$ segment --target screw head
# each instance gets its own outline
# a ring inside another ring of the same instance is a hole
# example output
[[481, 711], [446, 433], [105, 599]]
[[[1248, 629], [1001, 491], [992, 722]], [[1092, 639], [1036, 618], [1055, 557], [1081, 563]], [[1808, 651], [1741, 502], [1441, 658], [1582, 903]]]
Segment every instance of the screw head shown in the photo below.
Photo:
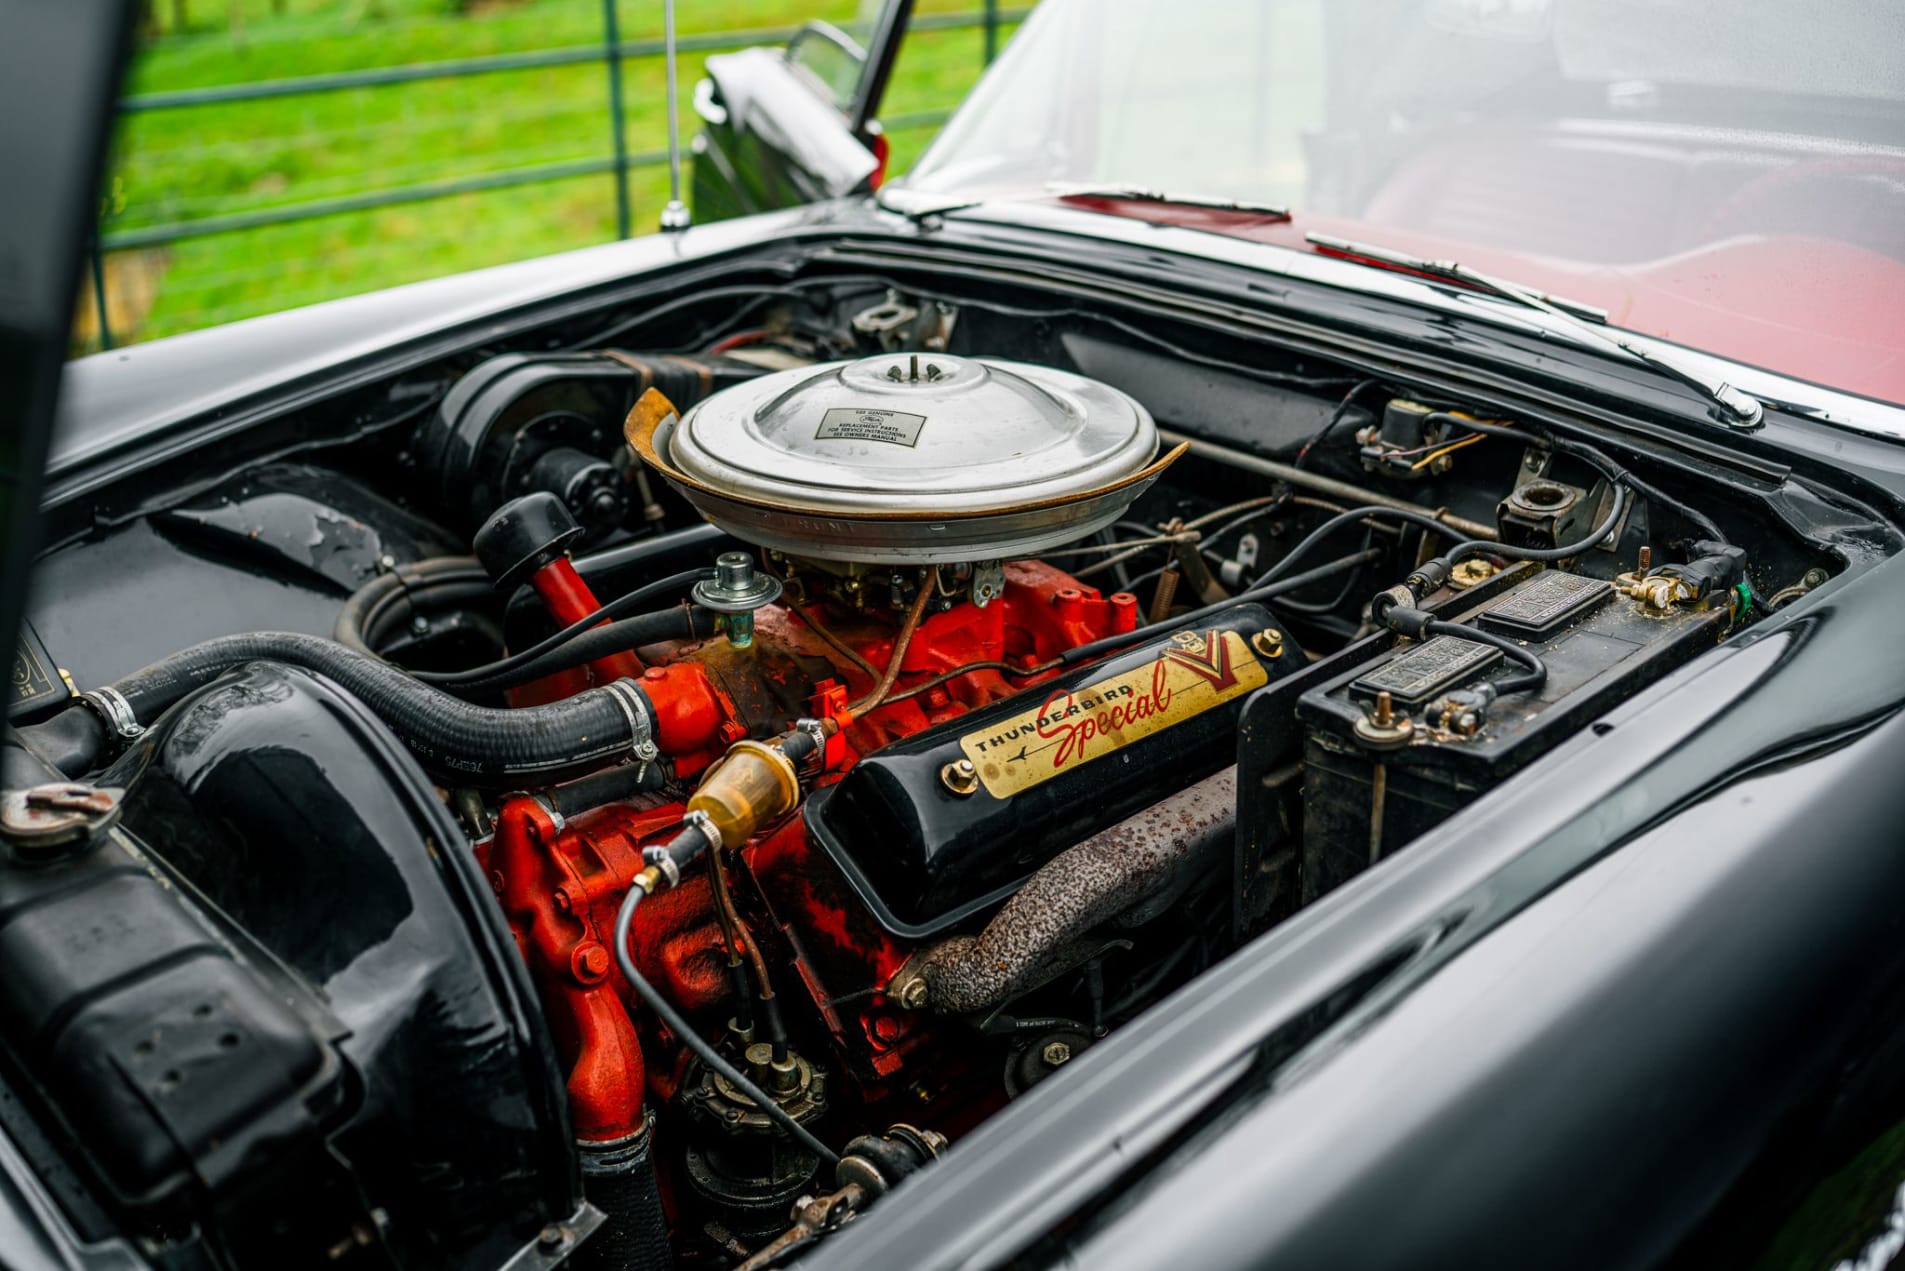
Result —
[[1073, 1056], [1072, 1047], [1066, 1042], [1059, 1039], [1046, 1043], [1041, 1052], [1041, 1058], [1048, 1066], [1055, 1067], [1062, 1065], [1070, 1060]]

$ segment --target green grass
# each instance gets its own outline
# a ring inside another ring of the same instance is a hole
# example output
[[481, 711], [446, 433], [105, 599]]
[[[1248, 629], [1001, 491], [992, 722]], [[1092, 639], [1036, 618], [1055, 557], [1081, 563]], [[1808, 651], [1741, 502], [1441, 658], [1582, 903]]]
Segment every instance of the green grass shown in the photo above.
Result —
[[[612, 153], [607, 72], [599, 62], [292, 97], [128, 114], [119, 123], [102, 225], [107, 234], [558, 162], [602, 158]], [[602, 174], [189, 239], [107, 258], [115, 339], [147, 339], [350, 294], [611, 240], [616, 234], [613, 178]], [[174, 0], [156, 0], [157, 29], [143, 39], [127, 92], [141, 94], [586, 44], [602, 39], [603, 11], [597, 0], [283, 0], [241, 0], [242, 25], [232, 28], [230, 0], [195, 0], [182, 31], [173, 26]], [[948, 108], [960, 101], [983, 67], [983, 34], [975, 29], [911, 33], [887, 105], [892, 113]], [[682, 33], [790, 26], [815, 17], [851, 26], [861, 14], [852, 0], [693, 0], [678, 7]], [[666, 146], [665, 77], [659, 57], [624, 63], [625, 138], [632, 153]], [[628, 177], [634, 233], [651, 230], [667, 197], [666, 169], [637, 167]], [[623, 39], [660, 37], [661, 5], [618, 0]], [[894, 133], [894, 172], [903, 171], [931, 137], [931, 128]], [[706, 54], [685, 54], [679, 72], [684, 130], [694, 127], [688, 102]], [[920, 0], [921, 12], [976, 12], [977, 0]], [[90, 302], [82, 305], [79, 343], [95, 339]]]

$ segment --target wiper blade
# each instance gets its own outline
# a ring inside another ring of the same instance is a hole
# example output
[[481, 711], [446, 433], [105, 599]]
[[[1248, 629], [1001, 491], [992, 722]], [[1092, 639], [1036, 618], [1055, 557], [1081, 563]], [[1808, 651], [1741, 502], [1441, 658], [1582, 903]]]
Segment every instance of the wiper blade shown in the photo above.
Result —
[[1051, 182], [1045, 185], [1046, 191], [1061, 198], [1093, 198], [1154, 203], [1253, 214], [1287, 220], [1292, 216], [1287, 207], [1184, 192], [1173, 192], [1150, 187], [1115, 183]]
[[1433, 260], [1316, 232], [1308, 232], [1305, 240], [1329, 253], [1374, 262], [1407, 271], [1460, 282], [1475, 290], [1520, 303], [1542, 302], [1536, 307], [1557, 309], [1572, 317], [1604, 325], [1610, 317], [1605, 309], [1570, 300], [1476, 271], [1454, 260]]
[[1573, 330], [1592, 342], [1615, 350], [1698, 391], [1719, 406], [1735, 427], [1749, 427], [1758, 424], [1763, 414], [1762, 402], [1724, 381], [1718, 381], [1661, 352], [1648, 350], [1605, 328], [1609, 316], [1605, 310], [1569, 300], [1475, 270], [1456, 261], [1423, 258], [1364, 243], [1310, 231], [1305, 240], [1331, 255], [1453, 281], [1479, 292], [1531, 308], [1562, 320]]

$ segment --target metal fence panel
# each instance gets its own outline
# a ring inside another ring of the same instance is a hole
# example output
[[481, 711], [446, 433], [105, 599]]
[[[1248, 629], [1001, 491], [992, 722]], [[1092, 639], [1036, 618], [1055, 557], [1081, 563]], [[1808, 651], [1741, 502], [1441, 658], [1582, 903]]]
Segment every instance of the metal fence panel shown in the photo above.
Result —
[[[132, 176], [116, 175], [93, 247], [90, 275], [92, 330], [75, 332], [76, 347], [114, 347], [114, 301], [159, 335], [326, 297], [408, 280], [429, 264], [403, 258], [404, 249], [438, 243], [468, 222], [447, 209], [458, 196], [513, 197], [509, 191], [607, 176], [614, 237], [626, 237], [639, 228], [631, 175], [667, 165], [666, 135], [637, 150], [630, 147], [630, 112], [651, 99], [646, 82], [660, 73], [661, 38], [624, 38], [618, 0], [600, 0], [598, 38], [549, 47], [134, 93], [121, 100], [121, 164]], [[909, 28], [899, 76], [913, 59], [930, 75], [925, 94], [944, 105], [887, 116], [889, 134], [924, 133], [942, 122], [971, 78], [996, 55], [1003, 32], [1023, 20], [1029, 10], [983, 0], [978, 8], [935, 8], [926, 0]], [[337, 250], [312, 246], [311, 286], [270, 289], [296, 275], [255, 233], [423, 204], [446, 209], [435, 232], [364, 247], [343, 276]], [[330, 181], [350, 188], [316, 197], [278, 198], [288, 181], [256, 178], [253, 199], [184, 192], [144, 200], [140, 165], [183, 156], [201, 164], [212, 176], [236, 183], [261, 153], [293, 163], [329, 156], [342, 171], [297, 187], [308, 195]], [[504, 165], [478, 171], [439, 171], [464, 166], [462, 151], [448, 161], [390, 165], [375, 158], [406, 138], [446, 131], [456, 138], [487, 123], [504, 132], [540, 128], [564, 137], [550, 149], [504, 150]], [[248, 236], [226, 259], [214, 253], [188, 267], [163, 259], [149, 287], [173, 301], [163, 322], [145, 324], [136, 306], [139, 275], [109, 269], [109, 262], [146, 260], [156, 251]], [[441, 117], [416, 118], [415, 103], [391, 98], [404, 87], [480, 80], [501, 87], [513, 78], [521, 91], [478, 100]], [[786, 43], [800, 27], [785, 21], [681, 33], [676, 45], [685, 58], [723, 50]], [[566, 107], [543, 98], [525, 76], [568, 75], [562, 85], [580, 93], [572, 74], [599, 65], [602, 104]], [[950, 80], [943, 50], [921, 52], [935, 34], [973, 38], [977, 47]], [[245, 134], [266, 111], [278, 118], [317, 119], [306, 132], [283, 138]], [[731, 0], [727, 9], [789, 14], [802, 0]], [[331, 102], [355, 102], [360, 122], [342, 127], [321, 120]], [[210, 296], [235, 289], [244, 299], [194, 308], [179, 298], [196, 288]], [[585, 144], [574, 128], [590, 109], [608, 113]], [[545, 2], [539, 8], [574, 23], [575, 11]], [[364, 167], [352, 170], [346, 150], [362, 151]], [[521, 249], [514, 258], [581, 242]], [[525, 102], [514, 118], [504, 100]], [[631, 75], [645, 83], [631, 99]], [[158, 139], [184, 138], [168, 150]]]

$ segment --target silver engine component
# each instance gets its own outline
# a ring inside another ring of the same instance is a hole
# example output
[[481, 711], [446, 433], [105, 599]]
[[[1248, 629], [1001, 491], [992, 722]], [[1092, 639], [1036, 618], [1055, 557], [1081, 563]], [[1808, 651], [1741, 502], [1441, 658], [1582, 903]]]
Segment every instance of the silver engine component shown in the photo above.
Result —
[[643, 454], [707, 519], [745, 541], [801, 558], [873, 564], [941, 564], [1021, 558], [1092, 533], [1116, 521], [1179, 452], [1157, 459], [1158, 431], [1146, 408], [1121, 391], [1077, 375], [1031, 365], [934, 353], [898, 353], [774, 373], [715, 394], [679, 417], [657, 423]]

